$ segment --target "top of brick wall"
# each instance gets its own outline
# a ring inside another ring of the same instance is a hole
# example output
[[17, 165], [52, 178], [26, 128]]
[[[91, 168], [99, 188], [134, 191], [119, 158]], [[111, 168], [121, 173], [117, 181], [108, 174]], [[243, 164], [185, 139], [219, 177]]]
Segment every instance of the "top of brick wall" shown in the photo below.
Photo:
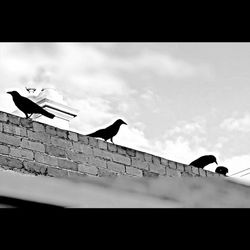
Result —
[[24, 169], [25, 171], [54, 176], [94, 175], [97, 176], [123, 175], [134, 176], [173, 176], [177, 177], [186, 176], [220, 176], [219, 174], [180, 163], [169, 160], [155, 155], [118, 145], [113, 144], [74, 132], [65, 130], [35, 121], [30, 120], [0, 111], [0, 166], [17, 169]]

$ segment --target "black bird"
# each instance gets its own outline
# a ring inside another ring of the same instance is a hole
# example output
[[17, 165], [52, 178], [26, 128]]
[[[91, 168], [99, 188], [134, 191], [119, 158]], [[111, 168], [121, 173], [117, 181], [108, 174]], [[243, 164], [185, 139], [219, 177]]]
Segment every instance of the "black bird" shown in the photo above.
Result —
[[101, 129], [93, 133], [86, 135], [92, 137], [96, 137], [104, 139], [106, 141], [110, 139], [114, 145], [113, 138], [118, 132], [121, 125], [123, 124], [128, 125], [123, 120], [119, 119], [116, 121], [111, 125], [104, 129]]
[[221, 174], [225, 175], [225, 177], [228, 172], [228, 169], [226, 167], [220, 166], [216, 168], [215, 172]]
[[211, 155], [207, 155], [203, 156], [197, 159], [189, 164], [190, 165], [195, 166], [193, 167], [203, 168], [208, 165], [215, 162], [218, 165], [217, 161], [215, 156]]
[[[55, 115], [48, 112], [37, 104], [35, 103], [29, 99], [20, 95], [17, 91], [6, 92], [12, 96], [14, 102], [18, 109], [19, 109], [25, 114], [26, 118], [30, 118], [34, 113], [41, 114], [49, 118], [53, 119], [55, 116]], [[29, 114], [31, 115], [28, 115]]]

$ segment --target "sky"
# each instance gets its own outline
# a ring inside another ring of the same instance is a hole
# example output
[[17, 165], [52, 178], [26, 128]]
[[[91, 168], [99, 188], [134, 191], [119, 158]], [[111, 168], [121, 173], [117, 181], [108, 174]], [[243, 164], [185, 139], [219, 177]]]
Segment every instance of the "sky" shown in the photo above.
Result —
[[[115, 120], [120, 118], [127, 122], [128, 126], [122, 125], [118, 134], [114, 138], [114, 143], [157, 155], [168, 159], [187, 164], [201, 156], [207, 154], [215, 155], [220, 166], [226, 166], [229, 170], [229, 175], [250, 167], [250, 142], [249, 138], [250, 134], [250, 43], [0, 43], [0, 110], [11, 113], [16, 109], [11, 97], [5, 91], [16, 90], [21, 94], [27, 96], [26, 86], [39, 88], [50, 87], [56, 88], [64, 97], [66, 103], [70, 106], [79, 110], [78, 116], [71, 121], [71, 129], [85, 135], [112, 124]], [[204, 168], [212, 171], [216, 169], [216, 164], [212, 164]]]

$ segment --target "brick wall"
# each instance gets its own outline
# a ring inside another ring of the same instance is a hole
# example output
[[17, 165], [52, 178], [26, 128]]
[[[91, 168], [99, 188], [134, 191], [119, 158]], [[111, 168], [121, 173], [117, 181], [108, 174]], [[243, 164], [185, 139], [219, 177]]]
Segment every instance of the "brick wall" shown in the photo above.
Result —
[[48, 125], [33, 121], [6, 113], [0, 111], [0, 166], [5, 169], [10, 169], [17, 171], [26, 172], [57, 177], [61, 176], [65, 176], [69, 177], [90, 175], [95, 176], [111, 176], [124, 175], [142, 177], [169, 176], [177, 177], [186, 176], [220, 176], [218, 174], [175, 162], [153, 155], [132, 149], [117, 145], [69, 131], [64, 130]]

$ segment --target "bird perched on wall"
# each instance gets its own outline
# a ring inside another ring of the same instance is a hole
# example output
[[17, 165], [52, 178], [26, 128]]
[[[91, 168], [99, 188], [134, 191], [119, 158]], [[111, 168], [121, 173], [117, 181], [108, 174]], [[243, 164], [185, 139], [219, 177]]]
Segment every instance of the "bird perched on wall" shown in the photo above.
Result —
[[216, 168], [215, 172], [221, 174], [225, 175], [225, 177], [228, 172], [228, 169], [226, 167], [220, 166]]
[[207, 155], [203, 156], [195, 160], [188, 165], [191, 165], [198, 168], [203, 168], [208, 165], [212, 163], [216, 163], [218, 165], [217, 161], [215, 156], [211, 155]]
[[40, 114], [52, 119], [56, 116], [55, 115], [50, 113], [44, 109], [34, 102], [27, 98], [22, 96], [16, 91], [15, 91], [6, 92], [12, 96], [14, 102], [18, 109], [19, 109], [25, 114], [26, 118], [30, 118], [34, 113]]
[[113, 137], [117, 134], [119, 130], [121, 125], [123, 124], [127, 125], [128, 124], [123, 121], [124, 120], [118, 119], [111, 125], [106, 128], [102, 129], [99, 130], [93, 133], [87, 135], [87, 136], [101, 138], [105, 140], [106, 141], [110, 139], [113, 144], [114, 144], [113, 139]]

